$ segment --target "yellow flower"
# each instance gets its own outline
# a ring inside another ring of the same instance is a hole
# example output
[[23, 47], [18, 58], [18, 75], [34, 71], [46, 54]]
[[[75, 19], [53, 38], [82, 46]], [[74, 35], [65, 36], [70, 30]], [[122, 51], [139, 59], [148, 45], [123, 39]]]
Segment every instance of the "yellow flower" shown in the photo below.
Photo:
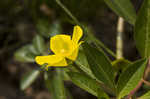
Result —
[[79, 41], [83, 34], [83, 33], [82, 29], [78, 26], [75, 26], [73, 31], [73, 35], [72, 40], [70, 35], [59, 35], [53, 36], [50, 40], [50, 48], [53, 52], [54, 53], [53, 55], [43, 56], [36, 56], [35, 60], [38, 64], [42, 65], [45, 64], [49, 64], [45, 67], [53, 66], [57, 67], [58, 66], [66, 66], [68, 65], [66, 59], [66, 58], [71, 60], [74, 61], [76, 60], [78, 53], [79, 47], [82, 42], [83, 41], [79, 42]]

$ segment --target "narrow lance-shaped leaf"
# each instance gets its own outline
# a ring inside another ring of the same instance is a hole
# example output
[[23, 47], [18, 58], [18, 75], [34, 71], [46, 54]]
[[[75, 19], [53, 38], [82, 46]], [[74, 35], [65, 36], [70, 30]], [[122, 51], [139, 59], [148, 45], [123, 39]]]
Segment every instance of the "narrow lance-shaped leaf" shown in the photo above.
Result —
[[22, 77], [20, 85], [21, 90], [24, 90], [30, 86], [35, 80], [38, 76], [39, 76], [40, 72], [39, 70], [32, 70], [32, 71], [28, 73], [23, 77]]
[[80, 87], [81, 88], [92, 94], [96, 96], [100, 96], [104, 98], [105, 99], [109, 99], [109, 98], [105, 92], [104, 93], [102, 89], [101, 91], [100, 85], [96, 82], [97, 81], [93, 79], [86, 75], [80, 73], [72, 72], [68, 72], [68, 74], [70, 77], [73, 83]]
[[98, 99], [110, 99], [108, 95], [104, 93], [101, 92], [101, 89], [98, 89]]
[[50, 72], [51, 74], [50, 69], [49, 71], [45, 71], [44, 74], [45, 85], [49, 92], [51, 91], [51, 84], [50, 86], [51, 82], [51, 79], [49, 78], [50, 76]]
[[122, 17], [127, 21], [132, 24], [134, 24], [136, 19], [136, 13], [132, 5], [130, 0], [104, 0], [109, 7], [120, 16]]
[[36, 35], [34, 39], [33, 40], [33, 44], [35, 48], [40, 54], [44, 52], [45, 50], [45, 45], [43, 37], [39, 35]]
[[[62, 90], [60, 89], [59, 91], [58, 89], [61, 87], [57, 88], [57, 83], [58, 84], [57, 82], [56, 87], [54, 86], [53, 86], [55, 82], [54, 77], [55, 77], [59, 75], [55, 72], [52, 72], [50, 69], [49, 71], [45, 71], [44, 74], [45, 85], [48, 90], [50, 93], [51, 95], [52, 93], [52, 98], [54, 99], [61, 98], [59, 96], [60, 94], [59, 93], [64, 93], [65, 91], [65, 95], [70, 99], [74, 99], [73, 98], [71, 94], [67, 88], [62, 88], [64, 89]], [[61, 76], [61, 79], [60, 78], [58, 82], [60, 82], [61, 81], [62, 87], [64, 87], [63, 82], [62, 82], [64, 78], [65, 77], [62, 78], [63, 75], [64, 77], [63, 73], [62, 72], [59, 76]], [[64, 70], [62, 67], [61, 70]], [[60, 71], [63, 72], [65, 71]], [[66, 75], [68, 76], [67, 73]], [[58, 86], [60, 86], [59, 84]], [[58, 92], [56, 91], [58, 90]]]
[[29, 51], [35, 55], [39, 55], [40, 54], [37, 50], [33, 44], [30, 44], [28, 47]]
[[88, 62], [85, 55], [83, 51], [80, 50], [79, 53], [77, 60], [75, 62], [78, 67], [88, 75], [92, 78], [96, 79], [95, 78], [95, 77], [90, 69]]
[[110, 88], [114, 90], [115, 90], [114, 83], [114, 79], [115, 79], [114, 75], [114, 71], [110, 62], [106, 56], [105, 56], [103, 52], [98, 50], [98, 49], [93, 47], [86, 43], [84, 43], [82, 44], [84, 49], [85, 53], [86, 56], [91, 69], [96, 78], [100, 81], [101, 81]]
[[63, 70], [62, 70], [58, 68], [57, 68], [55, 73], [51, 76], [50, 77], [52, 78], [48, 78], [50, 83], [49, 82], [50, 86], [49, 84], [50, 88], [50, 91], [52, 95], [53, 98], [51, 99], [67, 99], [64, 85], [63, 78]]
[[128, 66], [128, 68], [126, 68], [126, 69], [121, 75], [119, 78], [119, 80], [117, 86], [118, 95], [118, 99], [120, 99], [130, 93], [130, 91], [134, 89], [138, 84], [141, 79], [142, 79], [146, 65], [147, 62], [146, 59], [142, 59], [144, 60], [137, 61], [134, 63]]
[[134, 36], [136, 44], [136, 46], [142, 57], [149, 57], [150, 55], [150, 0], [144, 0], [144, 2], [138, 14], [137, 20], [135, 26], [135, 32]]
[[26, 45], [16, 51], [14, 55], [14, 56], [17, 61], [24, 62], [34, 62], [34, 58], [36, 53], [37, 53], [33, 46], [34, 45]]

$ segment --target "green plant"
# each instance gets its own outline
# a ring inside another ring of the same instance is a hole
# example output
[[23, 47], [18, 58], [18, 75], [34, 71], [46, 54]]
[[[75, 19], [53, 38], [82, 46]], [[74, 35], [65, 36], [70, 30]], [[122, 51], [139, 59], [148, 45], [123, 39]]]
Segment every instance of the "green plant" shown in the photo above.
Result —
[[[56, 2], [72, 20], [67, 21], [74, 24], [79, 25], [83, 28], [85, 37], [83, 38], [84, 42], [80, 48], [78, 57], [76, 61], [72, 63], [67, 67], [63, 68], [55, 68], [54, 71], [50, 69], [47, 71], [41, 71], [44, 69], [35, 69], [25, 76], [21, 82], [21, 89], [23, 90], [30, 86], [34, 81], [40, 74], [42, 72], [44, 73], [45, 85], [53, 95], [53, 99], [66, 99], [69, 97], [67, 89], [64, 86], [63, 81], [68, 80], [72, 82], [76, 85], [95, 96], [99, 99], [109, 99], [113, 97], [117, 99], [146, 99], [150, 99], [150, 94], [148, 92], [138, 98], [136, 95], [137, 90], [142, 87], [143, 83], [148, 85], [150, 83], [146, 79], [150, 70], [150, 58], [149, 60], [150, 52], [149, 53], [150, 45], [149, 41], [150, 37], [150, 9], [149, 4], [150, 6], [150, 0], [144, 0], [141, 8], [137, 15], [133, 6], [130, 0], [104, 0], [107, 5], [119, 16], [118, 21], [117, 32], [117, 41], [116, 46], [117, 44], [116, 54], [115, 54], [93, 35], [89, 27], [85, 25], [77, 19], [65, 5], [59, 0], [55, 0]], [[44, 42], [44, 37], [51, 37], [51, 33], [61, 33], [61, 25], [59, 21], [55, 22], [50, 25], [44, 21], [40, 19], [37, 23], [37, 28], [41, 30], [39, 34], [33, 39], [33, 43], [25, 46], [17, 51], [15, 55], [18, 60], [25, 62], [34, 62], [34, 58], [39, 55], [43, 55], [47, 52], [45, 48], [46, 48], [46, 44]], [[122, 48], [124, 47], [122, 39], [123, 33], [124, 21], [129, 22], [134, 28], [134, 37], [137, 48], [142, 58], [134, 62], [131, 62], [123, 58]], [[107, 56], [105, 52], [109, 53], [111, 55], [115, 58], [115, 61], [110, 60]], [[40, 33], [45, 32], [44, 35]]]

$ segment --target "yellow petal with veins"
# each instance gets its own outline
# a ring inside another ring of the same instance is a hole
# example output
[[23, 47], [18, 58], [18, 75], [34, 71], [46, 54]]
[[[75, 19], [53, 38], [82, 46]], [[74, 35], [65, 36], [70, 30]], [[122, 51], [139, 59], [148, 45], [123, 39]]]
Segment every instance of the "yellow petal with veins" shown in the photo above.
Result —
[[82, 36], [83, 34], [82, 28], [81, 30], [80, 26], [75, 26], [73, 32], [73, 36], [72, 39], [74, 43], [75, 41], [76, 45]]
[[35, 60], [38, 64], [42, 65], [47, 63], [49, 67], [50, 66], [67, 66], [67, 62], [66, 62], [65, 58], [57, 55], [49, 55], [47, 56], [36, 56]]
[[58, 55], [65, 56], [69, 55], [72, 51], [74, 47], [73, 46], [71, 39], [72, 38], [68, 35], [57, 35], [53, 37], [52, 37], [50, 41], [50, 48], [54, 53]]

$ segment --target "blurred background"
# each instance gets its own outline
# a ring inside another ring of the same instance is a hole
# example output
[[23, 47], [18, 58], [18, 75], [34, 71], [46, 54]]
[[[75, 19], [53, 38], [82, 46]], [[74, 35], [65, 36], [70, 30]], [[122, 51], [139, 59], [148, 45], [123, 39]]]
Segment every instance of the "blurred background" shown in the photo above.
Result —
[[[30, 71], [35, 68], [39, 66], [34, 62], [34, 58], [36, 55], [29, 54], [27, 46], [33, 47], [31, 45], [37, 36], [37, 35], [43, 38], [45, 42], [49, 42], [49, 38], [54, 35], [61, 33], [72, 33], [73, 27], [75, 23], [72, 20], [64, 11], [58, 4], [55, 0], [0, 0], [0, 99], [52, 99], [50, 94], [44, 84], [43, 75], [44, 74], [40, 74], [33, 84], [25, 90], [21, 92], [20, 85], [20, 81], [25, 73]], [[80, 22], [88, 26], [93, 31], [94, 35], [113, 51], [115, 52], [116, 33], [116, 29], [118, 17], [112, 10], [107, 7], [103, 0], [60, 0], [73, 14]], [[133, 27], [129, 24], [125, 22], [124, 41], [124, 57], [132, 61], [136, 60], [139, 56], [136, 50], [135, 45], [133, 41]], [[69, 82], [65, 82], [65, 86], [69, 89], [74, 98], [75, 99], [97, 99], [91, 95]], [[137, 11], [139, 7], [141, 0], [134, 0], [133, 4], [134, 4]]]

